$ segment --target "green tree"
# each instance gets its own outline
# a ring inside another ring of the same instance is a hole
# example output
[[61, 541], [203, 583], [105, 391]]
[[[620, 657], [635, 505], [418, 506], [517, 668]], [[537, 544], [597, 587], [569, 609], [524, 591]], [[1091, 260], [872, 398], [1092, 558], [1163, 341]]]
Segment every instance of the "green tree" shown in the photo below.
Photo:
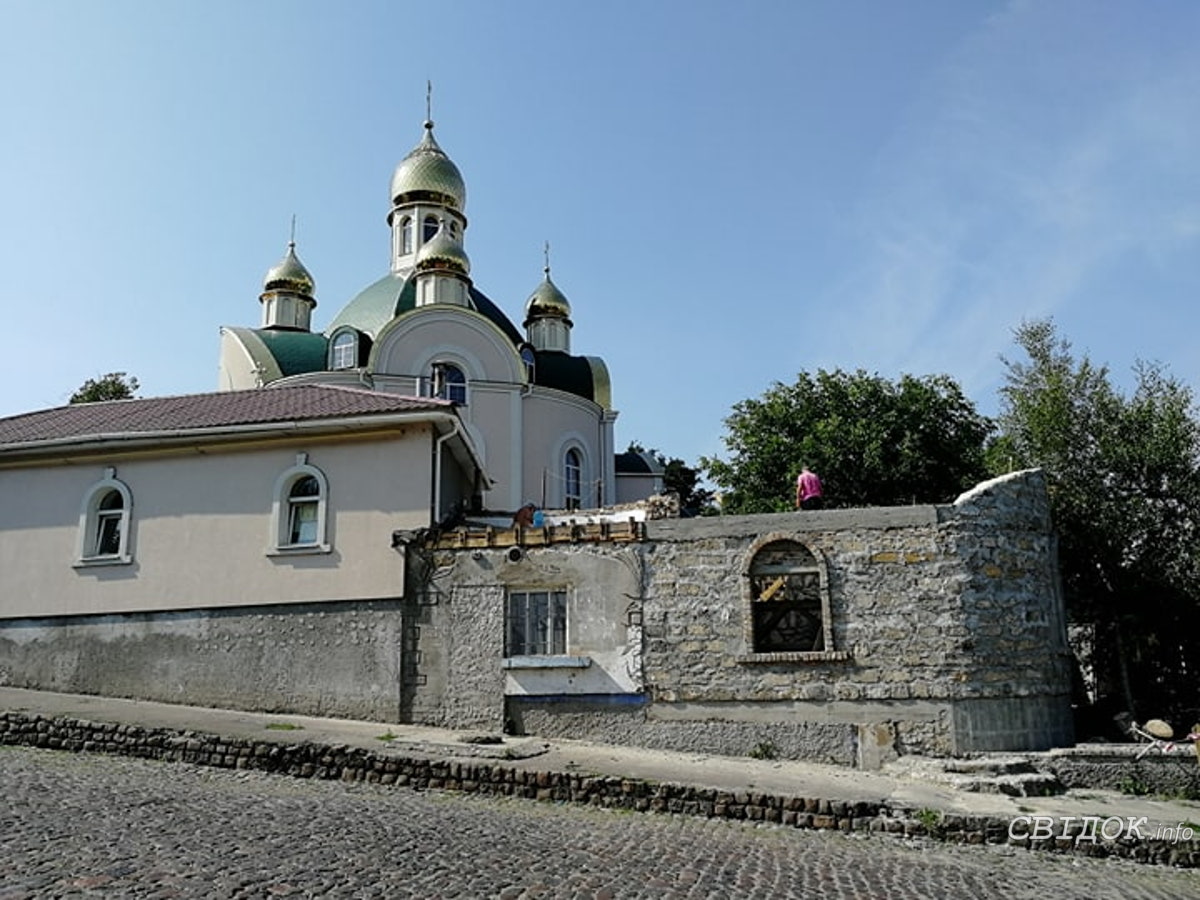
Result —
[[722, 492], [722, 507], [726, 512], [755, 513], [794, 509], [794, 482], [802, 464], [808, 464], [822, 479], [827, 505], [844, 507], [948, 501], [986, 476], [984, 446], [993, 425], [975, 409], [954, 380], [942, 374], [920, 378], [904, 374], [897, 382], [860, 370], [853, 372], [819, 370], [815, 375], [802, 371], [794, 384], [775, 383], [761, 398], [739, 401], [725, 422], [729, 459], [701, 458], [701, 465]]
[[1070, 621], [1092, 631], [1090, 658], [1083, 660], [1094, 673], [1099, 702], [1085, 728], [1108, 727], [1108, 717], [1119, 709], [1137, 716], [1195, 716], [1199, 710], [1193, 671], [1200, 654], [1200, 558], [1196, 551], [1200, 505], [1200, 429], [1194, 416], [1191, 391], [1156, 365], [1135, 366], [1136, 388], [1126, 397], [1112, 386], [1107, 368], [1093, 364], [1086, 355], [1077, 359], [1050, 319], [1024, 323], [1014, 334], [1028, 361], [1004, 360], [1008, 372], [1001, 393], [1000, 436], [988, 453], [994, 470], [1038, 466], [1048, 472], [1063, 588]]
[[88, 379], [70, 398], [69, 403], [74, 404], [134, 398], [139, 386], [138, 380], [124, 372], [113, 372], [96, 379]]
[[647, 453], [664, 468], [663, 481], [665, 491], [674, 492], [680, 497], [680, 513], [685, 516], [694, 516], [707, 514], [713, 511], [712, 502], [712, 492], [701, 486], [701, 475], [698, 470], [690, 466], [681, 458], [668, 458], [657, 449], [647, 449], [636, 441], [630, 443], [626, 452]]

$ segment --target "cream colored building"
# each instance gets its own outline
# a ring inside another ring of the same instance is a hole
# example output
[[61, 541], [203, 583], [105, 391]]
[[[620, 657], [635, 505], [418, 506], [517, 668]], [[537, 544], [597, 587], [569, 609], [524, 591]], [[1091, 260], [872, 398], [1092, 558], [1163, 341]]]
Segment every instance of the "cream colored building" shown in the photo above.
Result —
[[0, 420], [0, 487], [9, 501], [0, 506], [0, 618], [67, 616], [393, 598], [403, 594], [405, 556], [393, 546], [393, 532], [420, 529], [443, 517], [485, 486], [483, 469], [451, 403], [438, 400], [417, 400], [350, 388], [311, 386], [76, 405]]
[[407, 538], [453, 516], [490, 486], [453, 402], [328, 385], [294, 385], [276, 388], [81, 404], [0, 419], [0, 487], [8, 501], [0, 507], [0, 684], [197, 704], [396, 720], [402, 713], [399, 696], [413, 605], [406, 600]]

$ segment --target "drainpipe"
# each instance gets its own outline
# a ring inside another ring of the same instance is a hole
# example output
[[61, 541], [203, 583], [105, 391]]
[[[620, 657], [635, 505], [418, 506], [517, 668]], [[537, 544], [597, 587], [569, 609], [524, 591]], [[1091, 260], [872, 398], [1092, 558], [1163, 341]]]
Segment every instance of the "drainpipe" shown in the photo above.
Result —
[[439, 525], [439, 518], [441, 495], [441, 471], [442, 447], [445, 442], [451, 438], [459, 435], [460, 431], [459, 423], [456, 419], [450, 432], [434, 439], [433, 448], [433, 467], [432, 504], [430, 522], [431, 526]]

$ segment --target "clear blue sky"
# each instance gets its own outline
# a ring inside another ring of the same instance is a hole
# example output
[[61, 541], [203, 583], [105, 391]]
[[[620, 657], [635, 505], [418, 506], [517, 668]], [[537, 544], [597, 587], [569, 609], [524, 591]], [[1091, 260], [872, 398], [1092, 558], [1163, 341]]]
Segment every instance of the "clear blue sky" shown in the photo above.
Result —
[[258, 326], [262, 275], [282, 256], [295, 213], [299, 254], [318, 282], [314, 327], [323, 329], [347, 300], [387, 270], [388, 183], [396, 163], [420, 140], [427, 78], [433, 82], [437, 138], [467, 179], [473, 280], [516, 321], [541, 276], [543, 241], [550, 241], [554, 279], [574, 305], [574, 352], [604, 356], [613, 375], [619, 446], [633, 439], [689, 461], [722, 451], [723, 420], [735, 402], [819, 368], [954, 376], [985, 414], [992, 414], [1013, 330], [1025, 318], [1052, 316], [1077, 349], [1108, 365], [1123, 386], [1136, 359], [1157, 360], [1194, 388], [1200, 384], [1200, 332], [1195, 325], [1200, 272], [1200, 2], [968, 2], [964, 0], [720, 2], [305, 2], [0, 0], [0, 297], [9, 335], [0, 378], [0, 416], [62, 404], [85, 379], [121, 369], [141, 379], [143, 396], [214, 390], [221, 324]]

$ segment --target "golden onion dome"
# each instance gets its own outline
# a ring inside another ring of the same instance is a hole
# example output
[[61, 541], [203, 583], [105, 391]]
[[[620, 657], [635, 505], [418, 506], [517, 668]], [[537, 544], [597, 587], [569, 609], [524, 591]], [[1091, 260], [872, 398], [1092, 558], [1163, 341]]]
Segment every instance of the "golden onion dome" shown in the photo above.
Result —
[[566, 297], [551, 280], [549, 266], [544, 269], [545, 276], [543, 281], [528, 299], [525, 306], [525, 325], [536, 318], [556, 318], [565, 319], [570, 324], [571, 307]]
[[448, 269], [465, 276], [469, 274], [470, 268], [469, 259], [462, 245], [452, 234], [443, 219], [436, 234], [419, 249], [414, 265], [417, 271], [425, 271], [435, 269]]
[[295, 241], [290, 241], [284, 258], [268, 271], [264, 279], [263, 292], [276, 291], [286, 291], [310, 297], [315, 293], [315, 283], [313, 277], [295, 254]]
[[466, 188], [460, 171], [439, 146], [433, 136], [433, 121], [426, 120], [424, 124], [425, 133], [421, 141], [400, 163], [394, 172], [391, 184], [391, 196], [393, 204], [424, 200], [440, 203], [461, 212], [465, 210]]

